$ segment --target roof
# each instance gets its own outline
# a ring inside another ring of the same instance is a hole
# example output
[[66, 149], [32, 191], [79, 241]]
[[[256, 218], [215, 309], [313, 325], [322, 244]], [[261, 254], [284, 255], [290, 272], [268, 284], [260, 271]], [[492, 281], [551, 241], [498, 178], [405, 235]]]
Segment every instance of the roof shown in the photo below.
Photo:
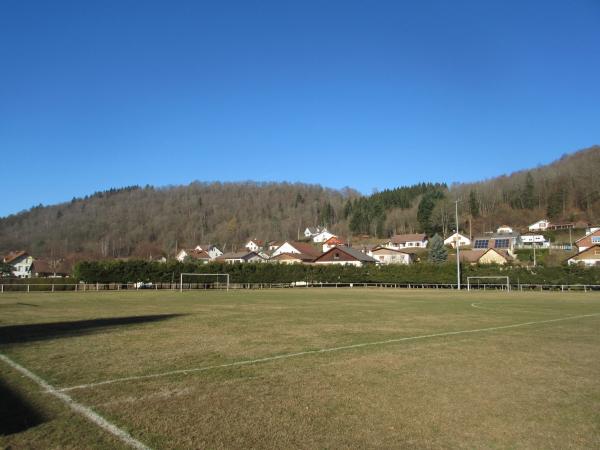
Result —
[[391, 237], [390, 242], [391, 242], [395, 244], [400, 244], [408, 242], [424, 241], [428, 239], [427, 238], [426, 234], [403, 234], [399, 235], [395, 235]]
[[315, 258], [321, 254], [321, 251], [310, 244], [309, 243], [293, 241], [292, 242], [286, 241], [289, 244], [301, 253], [309, 255], [315, 257]]
[[576, 240], [575, 239], [575, 244], [580, 241], [586, 238], [594, 236], [600, 236], [600, 230], [596, 230], [596, 231], [587, 234], [580, 238]]
[[305, 254], [303, 253], [281, 253], [276, 256], [272, 257], [271, 259], [277, 260], [278, 259], [293, 259], [300, 260], [304, 262], [312, 262], [315, 258], [314, 256]]
[[249, 259], [256, 256], [257, 257], [262, 258], [259, 254], [255, 252], [242, 251], [240, 252], [233, 252], [224, 254], [217, 258], [217, 260], [239, 259]]
[[350, 247], [342, 246], [334, 247], [321, 255], [315, 260], [317, 260], [333, 251], [339, 251], [345, 253], [355, 259], [362, 262], [378, 263], [378, 261], [362, 252], [354, 248]]
[[210, 259], [210, 257], [208, 254], [205, 250], [189, 249], [188, 249], [183, 250], [185, 251], [188, 257], [195, 259]]
[[61, 260], [39, 259], [35, 259], [32, 264], [31, 272], [35, 274], [54, 274], [67, 275], [71, 273], [71, 265], [67, 261]]
[[585, 250], [580, 251], [574, 255], [571, 256], [566, 259], [566, 261], [577, 258], [577, 257], [586, 253], [592, 250], [593, 249], [600, 249], [600, 245], [599, 244], [595, 244], [591, 246], [586, 248]]
[[335, 235], [333, 235], [324, 242], [326, 244], [330, 244], [328, 245], [335, 244], [344, 244], [346, 239]]
[[491, 251], [495, 252], [502, 256], [508, 261], [512, 260], [512, 258], [506, 250], [491, 248], [487, 249], [479, 250], [464, 250], [460, 251], [460, 260], [463, 262], [473, 263], [477, 263], [481, 258], [483, 256], [487, 253]]
[[264, 241], [256, 239], [249, 239], [248, 243], [252, 242], [258, 245], [258, 246], [262, 246], [264, 245]]
[[371, 252], [384, 251], [413, 255], [414, 253], [407, 251], [404, 249], [396, 249], [382, 246], [378, 245], [379, 246], [376, 246], [370, 250]]
[[9, 252], [9, 254], [4, 257], [4, 262], [7, 263], [11, 263], [18, 259], [22, 257], [27, 257], [28, 255], [29, 254], [25, 251], [11, 251], [13, 252]]
[[307, 227], [307, 229], [310, 233], [315, 234], [319, 233], [320, 229], [317, 227]]

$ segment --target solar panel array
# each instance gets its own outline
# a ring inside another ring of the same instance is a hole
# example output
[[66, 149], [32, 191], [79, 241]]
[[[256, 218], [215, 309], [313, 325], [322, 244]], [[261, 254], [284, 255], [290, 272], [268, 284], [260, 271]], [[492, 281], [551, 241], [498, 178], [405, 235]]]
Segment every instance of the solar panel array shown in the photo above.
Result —
[[489, 240], [477, 239], [479, 240], [475, 240], [475, 242], [473, 248], [478, 249], [487, 249], [489, 244]]
[[496, 239], [495, 242], [495, 248], [509, 248], [509, 239]]

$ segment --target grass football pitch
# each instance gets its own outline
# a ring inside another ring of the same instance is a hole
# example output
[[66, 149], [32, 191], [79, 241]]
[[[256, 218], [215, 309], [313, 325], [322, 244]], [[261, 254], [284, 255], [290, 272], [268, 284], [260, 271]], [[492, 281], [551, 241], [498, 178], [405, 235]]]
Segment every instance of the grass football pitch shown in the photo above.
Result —
[[349, 289], [292, 289], [253, 291], [66, 293], [1, 294], [0, 301], [0, 447], [15, 448], [310, 448], [600, 448], [600, 295], [594, 293], [457, 292], [426, 290]]

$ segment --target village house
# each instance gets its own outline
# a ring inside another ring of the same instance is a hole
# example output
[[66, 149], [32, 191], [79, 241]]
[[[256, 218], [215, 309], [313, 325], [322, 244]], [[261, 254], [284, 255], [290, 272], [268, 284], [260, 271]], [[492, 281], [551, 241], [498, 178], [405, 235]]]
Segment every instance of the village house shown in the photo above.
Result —
[[313, 260], [321, 254], [321, 252], [311, 244], [303, 242], [285, 241], [282, 245], [275, 250], [272, 255], [272, 258], [278, 256], [279, 254], [286, 253], [298, 254], [305, 255]]
[[574, 244], [577, 248], [578, 252], [581, 252], [595, 245], [600, 244], [600, 229], [595, 231], [580, 238], [576, 240]]
[[490, 249], [478, 250], [464, 250], [460, 252], [460, 258], [461, 262], [469, 264], [493, 264], [504, 265], [513, 260], [514, 258], [510, 255], [506, 249], [488, 248]]
[[31, 272], [32, 276], [37, 277], [58, 278], [67, 277], [71, 274], [72, 268], [68, 262], [64, 260], [42, 258], [44, 259], [35, 259], [31, 266]]
[[594, 246], [588, 247], [567, 259], [568, 265], [573, 265], [580, 264], [586, 266], [600, 266], [600, 245], [596, 244]]
[[191, 249], [184, 249], [180, 250], [176, 256], [176, 260], [183, 263], [187, 259], [208, 263], [211, 259], [210, 255], [205, 251], [198, 247]]
[[525, 247], [524, 248], [536, 246], [536, 247], [547, 248], [550, 246], [550, 242], [546, 239], [544, 235], [536, 233], [525, 233], [520, 237], [521, 241], [521, 247]]
[[253, 252], [258, 252], [262, 250], [264, 246], [264, 242], [260, 240], [254, 239], [250, 239], [245, 245], [245, 247], [248, 251]]
[[241, 251], [243, 252], [236, 252], [226, 253], [215, 259], [220, 262], [224, 262], [228, 264], [245, 263], [259, 263], [264, 262], [267, 260], [255, 252]]
[[31, 266], [34, 260], [26, 251], [13, 251], [8, 254], [3, 258], [3, 262], [12, 266], [13, 270], [13, 276], [20, 278], [31, 278]]
[[314, 236], [315, 236], [321, 232], [321, 228], [319, 227], [307, 227], [304, 232], [304, 236], [307, 238], [311, 238]]
[[347, 245], [346, 239], [335, 236], [332, 236], [322, 244], [322, 251], [325, 252], [332, 248], [336, 246], [343, 245]]
[[455, 249], [457, 242], [459, 247], [466, 247], [471, 245], [471, 240], [467, 237], [457, 232], [456, 232], [444, 240], [444, 245], [448, 245]]
[[279, 254], [270, 258], [270, 262], [282, 264], [295, 264], [312, 263], [316, 257], [312, 255], [308, 255], [304, 253], [279, 253]]
[[415, 254], [404, 251], [380, 246], [378, 246], [368, 250], [367, 255], [370, 256], [381, 264], [387, 265], [388, 264], [411, 264], [414, 260]]
[[332, 237], [336, 236], [335, 235], [327, 230], [328, 229], [322, 229], [319, 233], [313, 236], [312, 239], [314, 243], [323, 243], [325, 242]]
[[496, 249], [500, 249], [507, 250], [512, 255], [515, 247], [520, 247], [521, 242], [519, 233], [512, 233], [499, 233], [480, 236], [474, 238], [472, 248], [473, 250]]
[[412, 248], [427, 248], [428, 240], [426, 234], [402, 234], [392, 236], [389, 241], [385, 245], [386, 247], [395, 249]]
[[547, 219], [542, 219], [528, 226], [529, 231], [544, 231], [549, 228], [550, 223]]
[[512, 234], [513, 232], [513, 228], [507, 225], [500, 225], [502, 226], [498, 227], [496, 233], [499, 234]]
[[202, 250], [206, 252], [209, 256], [211, 260], [213, 260], [217, 258], [222, 255], [223, 255], [223, 251], [215, 245], [211, 244], [201, 244], [194, 247], [198, 250]]
[[314, 260], [314, 264], [341, 265], [351, 265], [359, 267], [370, 264], [377, 264], [377, 260], [366, 254], [354, 248], [343, 246], [335, 247], [324, 253]]

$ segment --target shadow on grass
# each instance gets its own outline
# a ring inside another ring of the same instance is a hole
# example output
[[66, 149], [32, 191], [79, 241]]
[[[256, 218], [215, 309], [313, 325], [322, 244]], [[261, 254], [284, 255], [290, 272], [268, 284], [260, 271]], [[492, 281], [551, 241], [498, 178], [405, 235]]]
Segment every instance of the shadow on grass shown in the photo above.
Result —
[[9, 344], [14, 344], [70, 337], [88, 334], [99, 331], [105, 328], [116, 327], [156, 322], [181, 316], [184, 314], [165, 314], [161, 315], [151, 315], [96, 319], [66, 322], [43, 323], [5, 326], [0, 327], [0, 345]]
[[46, 418], [16, 392], [7, 385], [0, 379], [0, 435], [7, 435], [21, 432], [45, 422]]

